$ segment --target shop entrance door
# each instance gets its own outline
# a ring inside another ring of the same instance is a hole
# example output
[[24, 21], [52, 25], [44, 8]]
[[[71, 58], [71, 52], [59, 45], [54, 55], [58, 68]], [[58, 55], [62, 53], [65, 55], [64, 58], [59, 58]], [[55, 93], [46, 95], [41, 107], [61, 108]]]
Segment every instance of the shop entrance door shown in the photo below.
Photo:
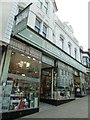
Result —
[[43, 70], [42, 68], [41, 82], [41, 86], [40, 97], [45, 98], [51, 98], [52, 97], [52, 93], [53, 85], [52, 86], [53, 82], [53, 74], [52, 70], [54, 69], [51, 68], [44, 68]]
[[53, 99], [53, 92], [56, 85], [55, 74], [56, 74], [55, 69], [54, 67], [43, 63], [41, 72], [41, 76], [40, 89], [40, 98], [51, 99]]

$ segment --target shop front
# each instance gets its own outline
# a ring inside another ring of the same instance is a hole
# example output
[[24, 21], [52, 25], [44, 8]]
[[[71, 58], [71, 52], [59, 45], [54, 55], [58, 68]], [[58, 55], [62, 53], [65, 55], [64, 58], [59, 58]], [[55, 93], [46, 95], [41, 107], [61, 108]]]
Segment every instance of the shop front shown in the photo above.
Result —
[[[13, 29], [12, 36], [16, 37], [22, 40], [22, 42], [25, 42], [42, 51], [42, 55], [46, 55], [48, 57], [47, 60], [47, 62], [43, 60], [43, 56], [42, 59], [41, 78], [40, 85], [41, 89], [40, 90], [40, 98], [43, 99], [44, 102], [49, 102], [51, 105], [51, 103], [57, 105], [59, 104], [58, 101], [64, 101], [74, 99], [74, 84], [73, 86], [74, 80], [74, 74], [73, 70], [76, 69], [80, 72], [85, 73], [86, 71], [86, 69], [84, 65], [83, 65], [78, 61], [61, 49], [53, 43], [51, 41], [53, 40], [48, 40], [48, 39], [39, 34], [34, 30], [30, 27], [28, 17], [29, 19], [28, 14], [29, 8], [27, 7], [23, 12], [23, 16], [25, 13], [25, 17], [23, 19], [22, 14], [18, 14], [15, 18], [15, 24]], [[48, 62], [52, 61], [52, 59], [54, 64], [48, 63]], [[45, 67], [43, 69], [43, 67], [45, 63]], [[48, 93], [45, 93], [45, 91], [48, 91]], [[62, 62], [64, 63], [62, 66]], [[63, 90], [64, 92], [64, 93], [62, 92]], [[23, 25], [24, 23], [24, 27]], [[46, 59], [44, 56], [45, 59], [44, 60]], [[56, 67], [55, 65], [56, 63]]]
[[85, 73], [80, 72], [75, 70], [74, 74], [74, 78], [75, 90], [75, 97], [82, 97], [87, 95], [87, 91], [86, 90], [87, 86], [87, 82], [85, 80]]
[[57, 84], [57, 88], [60, 92], [60, 95], [61, 99], [69, 100], [70, 99], [75, 99], [74, 83], [74, 79], [73, 68], [66, 64], [61, 62], [62, 61], [58, 61], [58, 75]]
[[[12, 38], [11, 43], [11, 44], [8, 48], [6, 56], [6, 63], [4, 66], [3, 76], [4, 75], [2, 78], [3, 79], [2, 82], [3, 91], [2, 92], [3, 94], [2, 109], [3, 115], [2, 113], [3, 119], [9, 118], [11, 119], [23, 116], [24, 115], [31, 114], [39, 111], [39, 97], [40, 85], [41, 67], [41, 52], [33, 48], [32, 47], [22, 43], [17, 40], [13, 40]], [[7, 73], [7, 75], [4, 74]], [[5, 79], [6, 77], [6, 81]]]
[[55, 62], [54, 60], [52, 66], [48, 65], [49, 64], [42, 63], [41, 81], [41, 85], [40, 89], [41, 87], [40, 96], [40, 100], [43, 102], [45, 102], [56, 106], [61, 104], [64, 103], [68, 102], [75, 99], [74, 85], [73, 70], [72, 68], [65, 64], [57, 60]]

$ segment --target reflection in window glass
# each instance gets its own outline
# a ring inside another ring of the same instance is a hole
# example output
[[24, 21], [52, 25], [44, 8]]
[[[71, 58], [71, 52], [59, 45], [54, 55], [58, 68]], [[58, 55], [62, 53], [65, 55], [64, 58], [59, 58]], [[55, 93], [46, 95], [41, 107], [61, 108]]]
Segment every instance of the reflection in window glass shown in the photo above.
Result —
[[40, 33], [41, 21], [40, 19], [36, 18], [35, 27], [35, 31], [39, 33]]
[[32, 58], [23, 54], [18, 53], [16, 52], [12, 52], [11, 61], [10, 62], [9, 73], [16, 74], [24, 76], [31, 77], [39, 78], [39, 68], [40, 62], [34, 58]]
[[47, 27], [44, 23], [43, 28], [43, 36], [46, 37], [47, 33]]
[[9, 110], [20, 110], [27, 109], [38, 108], [39, 106], [39, 97], [40, 81], [38, 81], [39, 77], [39, 70], [40, 70], [39, 66], [41, 65], [41, 61], [39, 61], [35, 58], [33, 58], [24, 54], [23, 54], [16, 52], [12, 52], [11, 57], [9, 69], [8, 80], [9, 83], [12, 79], [12, 84], [11, 89], [12, 87], [11, 91], [9, 105]]

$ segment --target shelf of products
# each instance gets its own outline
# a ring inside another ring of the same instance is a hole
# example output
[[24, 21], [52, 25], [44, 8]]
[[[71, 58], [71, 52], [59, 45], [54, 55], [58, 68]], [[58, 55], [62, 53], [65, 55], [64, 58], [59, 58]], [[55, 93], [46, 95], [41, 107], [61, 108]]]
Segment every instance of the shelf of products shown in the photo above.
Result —
[[11, 110], [20, 110], [25, 109], [38, 108], [39, 104], [39, 88], [38, 90], [39, 86], [38, 88], [39, 83], [35, 82], [33, 82], [29, 81], [29, 82], [25, 80], [20, 80], [16, 79], [18, 80], [14, 79], [16, 80], [12, 79], [14, 80], [8, 80], [6, 84], [2, 85], [3, 90], [2, 88], [2, 97], [3, 95], [2, 99], [3, 99], [1, 104], [2, 106], [1, 111], [2, 109], [4, 113], [5, 110], [5, 112]]
[[32, 90], [31, 92], [31, 87], [30, 89], [29, 84], [25, 84], [27, 83], [23, 84], [25, 83], [21, 84], [19, 82], [17, 86], [13, 85], [12, 92], [10, 93], [12, 93], [10, 97], [11, 98], [10, 101], [11, 99], [10, 106], [10, 110], [23, 109], [31, 108], [38, 107], [38, 103], [37, 105], [38, 101], [38, 97], [39, 93], [38, 95], [38, 90]]

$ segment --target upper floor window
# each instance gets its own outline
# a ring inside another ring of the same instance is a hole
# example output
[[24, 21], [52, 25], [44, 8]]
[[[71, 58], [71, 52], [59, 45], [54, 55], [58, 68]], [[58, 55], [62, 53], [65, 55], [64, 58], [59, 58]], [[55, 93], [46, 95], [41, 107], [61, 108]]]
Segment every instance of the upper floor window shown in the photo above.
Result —
[[35, 31], [39, 33], [40, 33], [41, 24], [41, 20], [38, 18], [36, 18], [35, 27]]
[[38, 5], [41, 10], [46, 14], [48, 13], [48, 1], [47, 0], [45, 1], [41, 0], [37, 0], [39, 1]]
[[42, 7], [43, 3], [40, 1], [40, 7], [42, 10]]
[[75, 59], [77, 58], [77, 49], [76, 48], [74, 49]]
[[43, 28], [43, 36], [46, 37], [47, 33], [47, 27], [44, 23]]
[[61, 44], [61, 48], [64, 49], [64, 39], [65, 39], [63, 35], [61, 34], [60, 33], [60, 38]]
[[42, 9], [43, 3], [41, 0], [39, 0], [39, 8]]
[[64, 75], [64, 70], [62, 70], [62, 75]]
[[83, 56], [83, 64], [88, 67], [89, 67], [89, 58], [87, 56]]
[[45, 14], [47, 14], [48, 10], [48, 2], [45, 2], [44, 9]]
[[72, 43], [68, 42], [68, 52], [71, 56], [71, 44]]

